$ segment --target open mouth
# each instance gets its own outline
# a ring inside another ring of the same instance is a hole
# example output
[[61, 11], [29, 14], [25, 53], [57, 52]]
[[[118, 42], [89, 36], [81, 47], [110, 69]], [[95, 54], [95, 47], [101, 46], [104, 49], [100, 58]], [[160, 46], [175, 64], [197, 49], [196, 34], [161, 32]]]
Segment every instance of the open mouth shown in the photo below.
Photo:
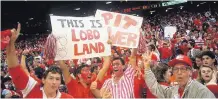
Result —
[[119, 70], [114, 70], [114, 72], [117, 72]]
[[91, 76], [88, 76], [88, 79], [91, 79]]

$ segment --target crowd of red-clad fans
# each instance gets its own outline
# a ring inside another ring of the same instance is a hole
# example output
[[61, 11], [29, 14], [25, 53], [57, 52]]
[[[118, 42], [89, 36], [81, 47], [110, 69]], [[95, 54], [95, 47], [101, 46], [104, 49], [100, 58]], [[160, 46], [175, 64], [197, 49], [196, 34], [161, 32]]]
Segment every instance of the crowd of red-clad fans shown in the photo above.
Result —
[[[10, 58], [6, 62], [7, 50], [11, 48], [1, 51], [1, 98], [14, 98], [23, 97], [32, 98], [36, 97], [41, 98], [46, 96], [52, 98], [52, 94], [49, 93], [57, 87], [54, 82], [60, 80], [57, 93], [55, 97], [67, 98], [71, 97], [78, 98], [153, 98], [172, 98], [174, 94], [170, 94], [167, 92], [175, 87], [179, 82], [178, 80], [186, 80], [182, 77], [179, 77], [176, 73], [186, 72], [190, 69], [191, 72], [189, 76], [193, 79], [202, 84], [197, 87], [191, 86], [189, 81], [184, 89], [180, 88], [176, 91], [180, 97], [188, 98], [200, 97], [201, 91], [205, 98], [218, 98], [218, 67], [217, 63], [218, 49], [218, 17], [217, 13], [213, 13], [209, 16], [205, 16], [204, 13], [199, 13], [183, 11], [179, 13], [170, 13], [166, 16], [162, 15], [157, 15], [153, 17], [144, 17], [144, 21], [143, 23], [139, 46], [135, 54], [135, 49], [133, 50], [126, 48], [112, 46], [112, 57], [98, 57], [89, 59], [85, 58], [77, 60], [69, 60], [65, 62], [61, 61], [57, 62], [50, 59], [45, 59], [43, 52], [45, 42], [48, 35], [39, 35], [34, 38], [24, 40], [20, 40], [15, 43], [16, 49], [15, 57], [18, 57], [18, 62], [19, 66], [9, 67], [11, 63]], [[173, 38], [164, 38], [164, 27], [168, 25], [175, 26], [177, 27], [177, 31], [173, 36]], [[190, 60], [183, 58], [179, 62], [177, 59], [177, 63], [181, 62], [189, 66], [185, 68], [175, 68], [179, 64], [174, 64], [171, 66], [170, 62], [182, 55], [188, 56]], [[56, 72], [62, 75], [63, 73], [63, 77], [57, 78], [57, 76], [48, 72]], [[149, 60], [149, 70], [146, 70], [146, 59]], [[155, 77], [160, 86], [152, 82]], [[122, 64], [128, 66], [124, 69], [118, 66]], [[170, 89], [168, 90], [162, 91], [161, 87]], [[54, 81], [50, 83], [48, 83], [47, 79]], [[36, 87], [32, 87], [42, 83], [43, 84]], [[14, 56], [10, 54], [7, 56], [11, 57]], [[188, 89], [188, 84], [192, 87]], [[52, 74], [54, 78], [50, 77]], [[149, 72], [150, 69], [153, 73]], [[41, 88], [44, 84], [45, 87]], [[130, 64], [131, 66], [126, 65]]]

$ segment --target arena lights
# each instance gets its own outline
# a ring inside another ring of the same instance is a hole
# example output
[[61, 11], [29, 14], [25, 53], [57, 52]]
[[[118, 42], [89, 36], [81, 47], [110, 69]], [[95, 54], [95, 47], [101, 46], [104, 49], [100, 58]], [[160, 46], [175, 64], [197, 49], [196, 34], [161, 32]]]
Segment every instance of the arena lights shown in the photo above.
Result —
[[111, 4], [113, 2], [106, 2], [106, 4]]
[[180, 6], [180, 9], [183, 9], [184, 6]]
[[80, 10], [80, 8], [76, 8], [73, 10]]
[[150, 14], [154, 14], [152, 13], [155, 12], [155, 9], [154, 11], [150, 11]]
[[29, 18], [29, 20], [33, 20], [35, 18]]
[[215, 1], [214, 3], [216, 3]]
[[201, 2], [203, 3], [199, 3], [201, 4], [205, 4], [207, 2]]
[[187, 2], [187, 0], [173, 0], [168, 2], [164, 2], [160, 5], [164, 6], [167, 6], [179, 4]]
[[199, 7], [199, 4], [196, 6]]

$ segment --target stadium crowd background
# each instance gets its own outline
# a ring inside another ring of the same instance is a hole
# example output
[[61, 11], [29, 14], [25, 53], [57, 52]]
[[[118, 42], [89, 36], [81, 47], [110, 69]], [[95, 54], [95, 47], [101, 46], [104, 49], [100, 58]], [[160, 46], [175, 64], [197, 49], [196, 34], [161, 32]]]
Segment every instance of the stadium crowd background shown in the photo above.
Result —
[[[217, 2], [196, 2], [192, 2], [188, 1], [188, 2], [180, 4], [165, 7], [157, 8], [153, 8], [146, 10], [142, 10], [127, 12], [126, 14], [134, 15], [138, 16], [143, 17], [142, 31], [142, 35], [140, 38], [140, 44], [148, 43], [147, 44], [155, 54], [152, 59], [155, 61], [159, 61], [167, 63], [172, 59], [181, 54], [189, 56], [194, 64], [193, 69], [195, 72], [193, 76], [194, 79], [197, 79], [198, 73], [200, 68], [198, 66], [199, 62], [197, 60], [199, 57], [201, 62], [202, 62], [200, 55], [205, 51], [209, 51], [213, 52], [217, 63], [218, 47], [218, 7]], [[51, 33], [51, 28], [49, 24], [49, 19], [46, 19], [51, 12], [55, 15], [66, 15], [82, 17], [86, 16], [90, 16], [94, 15], [94, 11], [92, 14], [83, 14], [88, 13], [92, 11], [85, 12], [84, 10], [80, 10], [76, 12], [68, 12], [66, 11], [61, 13], [62, 8], [67, 7], [64, 9], [70, 9], [69, 5], [63, 4], [59, 8], [57, 2], [52, 5], [56, 7], [49, 6], [47, 1], [44, 5], [36, 3], [34, 10], [28, 9], [34, 2], [26, 2], [2, 2], [2, 23], [1, 27], [2, 30], [11, 28], [16, 27], [15, 23], [19, 21], [22, 25], [21, 35], [16, 43], [16, 53], [21, 62], [21, 57], [24, 53], [26, 56], [26, 66], [30, 74], [35, 75], [40, 79], [46, 68], [52, 65], [57, 63], [52, 60], [44, 59], [43, 54], [44, 45], [46, 41], [47, 36]], [[1, 97], [20, 97], [22, 96], [19, 91], [17, 91], [12, 81], [7, 69], [6, 55], [6, 51], [2, 49], [1, 54]], [[97, 58], [83, 59], [70, 61], [69, 63], [71, 67], [70, 71], [73, 75], [76, 69], [81, 63], [85, 63], [91, 66], [92, 73], [97, 73], [101, 67], [103, 62], [101, 58]], [[104, 10], [110, 10], [106, 9], [111, 7], [110, 11], [115, 11], [124, 9], [131, 6], [142, 5], [140, 0], [140, 2], [125, 1], [117, 3], [114, 1], [109, 4], [114, 6], [108, 6]], [[113, 57], [122, 57], [128, 63], [128, 57], [131, 53], [130, 49], [117, 47], [113, 47]], [[168, 25], [176, 26], [178, 30], [174, 35], [174, 37], [169, 40], [163, 39], [164, 27]], [[139, 95], [134, 94], [138, 98], [142, 98], [147, 97], [148, 93], [147, 88], [145, 82], [135, 80], [136, 83], [143, 86]], [[63, 80], [60, 89], [61, 92], [68, 92], [67, 88]], [[19, 6], [20, 14], [24, 14], [22, 15], [16, 14], [16, 10], [16, 6]], [[100, 3], [93, 2], [93, 3], [97, 9]], [[161, 2], [150, 2], [145, 5], [159, 3]], [[34, 15], [38, 14], [39, 15], [30, 17], [34, 11], [36, 11]], [[87, 2], [76, 2], [79, 4], [85, 3], [87, 6]], [[11, 5], [15, 7], [13, 10], [10, 9]], [[216, 69], [218, 69], [218, 66], [216, 62], [215, 65]], [[164, 46], [170, 47], [170, 49], [164, 48]], [[119, 4], [124, 7], [122, 8], [119, 7]], [[138, 74], [143, 76], [143, 72]], [[41, 12], [37, 10], [46, 10]], [[196, 49], [194, 52], [192, 49], [192, 48]], [[23, 15], [26, 19], [26, 22], [23, 17]], [[216, 96], [218, 99], [217, 94], [218, 92], [216, 92]], [[188, 52], [193, 51], [192, 54]], [[120, 9], [116, 9], [117, 6]], [[141, 48], [142, 50], [147, 48]], [[58, 12], [53, 12], [56, 10]], [[45, 9], [51, 7], [49, 9]]]

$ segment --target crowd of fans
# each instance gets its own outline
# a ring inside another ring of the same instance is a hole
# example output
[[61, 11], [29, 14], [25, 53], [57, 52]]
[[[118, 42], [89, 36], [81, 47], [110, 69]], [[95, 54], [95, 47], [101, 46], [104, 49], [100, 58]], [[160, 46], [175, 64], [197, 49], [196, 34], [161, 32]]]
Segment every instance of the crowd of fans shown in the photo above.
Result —
[[[13, 80], [14, 75], [24, 75], [24, 84], [28, 82], [28, 77], [32, 77], [34, 79], [29, 79], [45, 85], [43, 86], [48, 86], [44, 81], [49, 73], [49, 72], [56, 72], [60, 74], [59, 69], [62, 71], [63, 75], [60, 86], [58, 86], [60, 92], [69, 94], [75, 98], [111, 98], [154, 98], [159, 97], [157, 98], [172, 97], [164, 94], [161, 89], [154, 89], [158, 86], [152, 82], [155, 79], [160, 85], [164, 87], [178, 85], [175, 72], [184, 72], [190, 69], [192, 72], [190, 76], [197, 81], [206, 87], [205, 88], [209, 89], [206, 93], [212, 92], [214, 94], [212, 95], [201, 94], [213, 99], [213, 95], [218, 98], [218, 64], [217, 66], [218, 58], [217, 59], [218, 51], [218, 14], [212, 11], [210, 16], [205, 15], [205, 12], [198, 13], [194, 12], [183, 11], [178, 13], [170, 13], [166, 16], [162, 15], [157, 15], [153, 17], [144, 17], [144, 22], [143, 22], [139, 46], [136, 55], [135, 53], [135, 49], [131, 50], [131, 49], [112, 46], [112, 57], [105, 57], [87, 58], [76, 60], [61, 61], [57, 62], [50, 59], [45, 59], [43, 53], [47, 35], [39, 35], [32, 39], [19, 40], [15, 43], [16, 49], [16, 54], [20, 65], [25, 72], [23, 74], [21, 69], [10, 69], [9, 66], [8, 60], [6, 61], [7, 50], [1, 50], [1, 98], [33, 97], [37, 97], [38, 93], [34, 95], [33, 91], [25, 92], [20, 90], [26, 88], [27, 85], [22, 88], [17, 78]], [[170, 62], [182, 55], [186, 55], [184, 57], [188, 56], [191, 60], [187, 62], [188, 68], [175, 68], [176, 64], [171, 65]], [[117, 65], [116, 61], [120, 61], [124, 65], [131, 64], [132, 68], [128, 67], [122, 73], [127, 77], [116, 79], [112, 79], [114, 82], [109, 79], [119, 75], [117, 71], [120, 69]], [[173, 36], [173, 38], [168, 38], [164, 37], [164, 27], [169, 25], [177, 27], [177, 31]], [[197, 91], [196, 87], [187, 92], [192, 94], [182, 93], [188, 95], [179, 95], [181, 96], [194, 98], [196, 94], [200, 94], [202, 92], [196, 93], [191, 93], [191, 91]], [[145, 70], [147, 69], [145, 61], [149, 64], [149, 68], [151, 68], [152, 73]], [[132, 90], [130, 91], [122, 91], [128, 87], [133, 87], [125, 90]], [[136, 72], [132, 72], [134, 67]], [[31, 76], [25, 76], [25, 73], [27, 74]], [[116, 85], [110, 86], [111, 83]], [[113, 90], [117, 88], [119, 91]], [[18, 73], [12, 73], [12, 71], [16, 72]], [[50, 89], [43, 89], [46, 91]], [[135, 57], [131, 56], [135, 55]], [[186, 79], [180, 78], [184, 80]], [[53, 67], [58, 66], [60, 67]]]

